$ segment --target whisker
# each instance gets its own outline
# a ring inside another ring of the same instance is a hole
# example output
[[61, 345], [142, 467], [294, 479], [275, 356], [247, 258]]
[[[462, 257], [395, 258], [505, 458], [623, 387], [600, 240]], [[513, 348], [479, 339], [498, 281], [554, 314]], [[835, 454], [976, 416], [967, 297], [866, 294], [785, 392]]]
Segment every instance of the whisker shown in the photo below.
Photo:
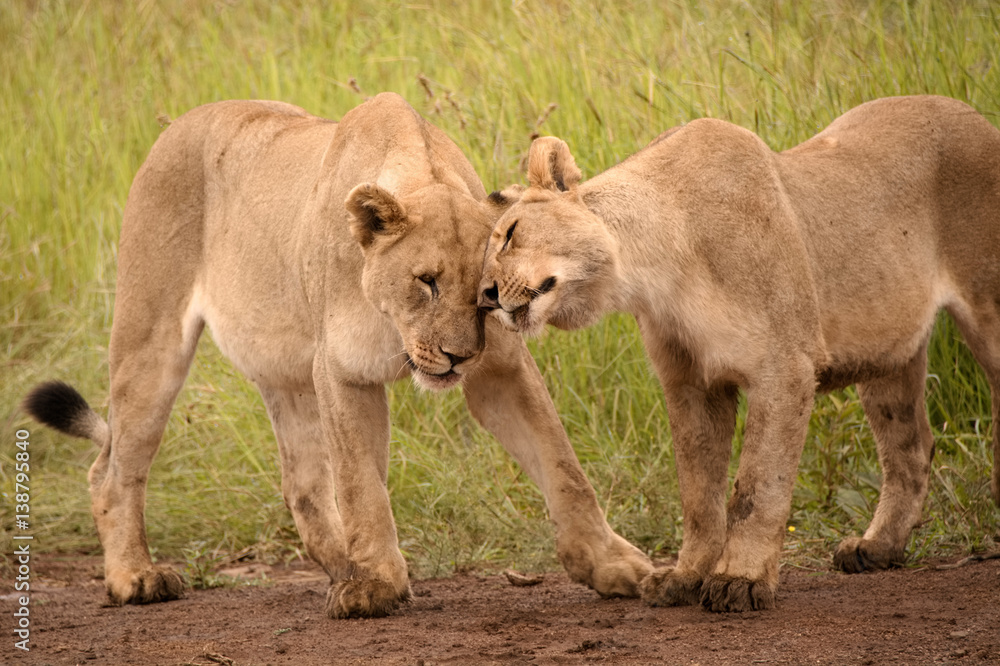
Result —
[[408, 355], [408, 353], [404, 348], [402, 351], [396, 354], [387, 357], [387, 360], [391, 360], [396, 358], [400, 356]]
[[[408, 369], [408, 365], [404, 364], [400, 366], [400, 367], [395, 376], [394, 376], [392, 381], [395, 382], [403, 376], [404, 371]], [[412, 369], [408, 375], [412, 380]]]
[[401, 356], [406, 356], [409, 361], [402, 364], [395, 375], [392, 380], [393, 383], [402, 377], [404, 371], [410, 370], [409, 378], [413, 379], [412, 371], [414, 370], [413, 362], [404, 346], [404, 349], [399, 353], [391, 356], [386, 360], [391, 360]]

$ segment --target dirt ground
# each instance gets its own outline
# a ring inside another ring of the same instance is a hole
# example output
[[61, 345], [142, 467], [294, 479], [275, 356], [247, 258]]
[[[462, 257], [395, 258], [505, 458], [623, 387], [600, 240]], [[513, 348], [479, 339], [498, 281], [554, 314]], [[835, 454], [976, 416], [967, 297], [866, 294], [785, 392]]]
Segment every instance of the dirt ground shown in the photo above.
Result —
[[14, 648], [10, 622], [17, 603], [11, 582], [4, 581], [0, 593], [4, 645], [0, 646], [0, 664], [25, 664], [403, 664], [577, 664], [593, 662], [616, 664], [680, 663], [715, 664], [927, 664], [945, 662], [1000, 665], [1000, 558], [949, 568], [946, 562], [921, 563], [922, 567], [851, 576], [783, 567], [778, 609], [765, 612], [719, 615], [692, 608], [651, 608], [634, 599], [605, 600], [559, 573], [546, 574], [535, 587], [514, 587], [504, 575], [469, 575], [413, 582], [414, 600], [387, 619], [334, 621], [323, 616], [326, 579], [313, 564], [299, 563], [286, 567], [251, 565], [229, 573], [267, 576], [269, 583], [190, 591], [183, 600], [146, 606], [105, 607], [100, 557], [48, 557], [32, 563], [30, 653]]

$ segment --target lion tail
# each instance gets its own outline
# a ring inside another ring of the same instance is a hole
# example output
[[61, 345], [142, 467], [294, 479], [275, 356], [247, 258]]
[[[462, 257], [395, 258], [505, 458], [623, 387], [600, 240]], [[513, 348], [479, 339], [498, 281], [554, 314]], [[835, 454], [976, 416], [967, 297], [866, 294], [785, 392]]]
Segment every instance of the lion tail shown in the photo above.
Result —
[[89, 405], [83, 397], [71, 386], [61, 381], [48, 381], [34, 387], [25, 398], [22, 404], [26, 412], [38, 421], [71, 436], [86, 438], [102, 444], [107, 441], [109, 433], [108, 425]]

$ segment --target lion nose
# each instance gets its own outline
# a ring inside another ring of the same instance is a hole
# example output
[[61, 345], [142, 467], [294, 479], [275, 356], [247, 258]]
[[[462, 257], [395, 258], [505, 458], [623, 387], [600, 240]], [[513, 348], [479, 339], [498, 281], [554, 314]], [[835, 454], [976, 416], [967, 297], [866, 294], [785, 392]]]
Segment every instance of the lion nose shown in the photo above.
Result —
[[481, 308], [489, 310], [493, 310], [499, 308], [500, 306], [498, 299], [498, 286], [495, 281], [492, 286], [486, 289], [481, 292], [478, 305]]
[[472, 357], [474, 354], [463, 356], [455, 354], [450, 353], [446, 351], [442, 347], [441, 352], [448, 358], [452, 365], [452, 367], [456, 366]]

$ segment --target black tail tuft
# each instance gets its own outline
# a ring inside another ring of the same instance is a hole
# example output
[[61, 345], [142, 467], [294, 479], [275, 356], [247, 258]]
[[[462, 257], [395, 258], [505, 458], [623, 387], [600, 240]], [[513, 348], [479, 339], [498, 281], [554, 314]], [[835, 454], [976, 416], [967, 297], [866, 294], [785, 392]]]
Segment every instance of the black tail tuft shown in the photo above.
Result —
[[23, 401], [23, 408], [35, 419], [62, 432], [79, 437], [89, 437], [91, 433], [81, 430], [81, 424], [86, 422], [91, 409], [87, 402], [74, 388], [62, 381], [50, 381], [38, 385], [30, 391]]

